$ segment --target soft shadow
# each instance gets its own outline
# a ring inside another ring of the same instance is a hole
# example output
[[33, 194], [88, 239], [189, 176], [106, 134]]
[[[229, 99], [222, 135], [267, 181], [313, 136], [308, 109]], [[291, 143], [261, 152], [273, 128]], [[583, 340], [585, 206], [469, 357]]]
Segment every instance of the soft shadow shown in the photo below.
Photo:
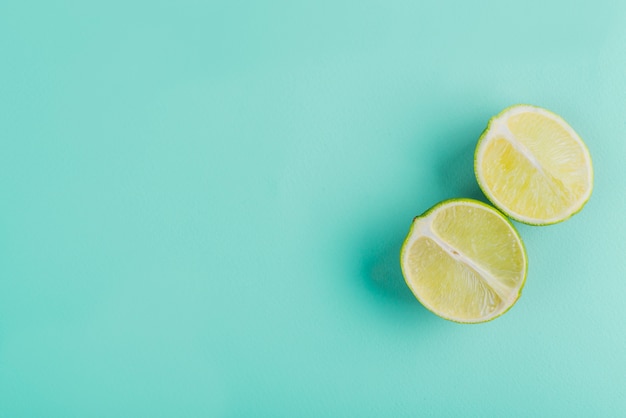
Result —
[[447, 134], [447, 139], [453, 138], [457, 139], [453, 144], [442, 148], [439, 159], [438, 171], [439, 187], [450, 198], [458, 197], [461, 198], [470, 198], [482, 201], [488, 204], [488, 201], [478, 185], [474, 171], [474, 153], [476, 145], [482, 129], [472, 125], [460, 127]]
[[417, 301], [406, 284], [403, 277], [400, 265], [400, 252], [404, 236], [400, 235], [389, 242], [384, 242], [364, 258], [363, 267], [364, 271], [364, 275], [375, 292], [390, 297], [412, 303], [417, 303]]

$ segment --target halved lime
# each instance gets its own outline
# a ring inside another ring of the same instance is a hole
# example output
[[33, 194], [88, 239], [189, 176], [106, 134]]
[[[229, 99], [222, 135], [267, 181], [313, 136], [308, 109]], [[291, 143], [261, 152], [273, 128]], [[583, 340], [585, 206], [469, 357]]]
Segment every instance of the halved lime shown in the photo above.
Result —
[[591, 158], [586, 146], [575, 131], [559, 116], [543, 108], [527, 105], [517, 105], [508, 108], [490, 120], [487, 127], [478, 142], [475, 154], [475, 172], [479, 185], [489, 200], [499, 209], [513, 219], [529, 224], [544, 225], [561, 222], [579, 211], [590, 197], [593, 186], [593, 172]]
[[511, 223], [497, 210], [479, 201], [468, 199], [453, 199], [442, 202], [415, 218], [401, 251], [401, 264], [405, 281], [416, 297], [427, 309], [448, 320], [464, 323], [486, 322], [506, 312], [519, 298], [525, 281], [527, 269], [527, 257], [521, 238]]

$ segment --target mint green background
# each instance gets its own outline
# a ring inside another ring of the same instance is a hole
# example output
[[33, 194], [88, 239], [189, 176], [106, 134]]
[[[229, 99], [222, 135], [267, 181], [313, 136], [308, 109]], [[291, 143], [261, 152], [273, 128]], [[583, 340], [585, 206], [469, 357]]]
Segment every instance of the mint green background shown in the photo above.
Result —
[[[69, 1], [0, 1], [0, 417], [205, 417], [626, 416], [626, 287], [624, 197], [626, 187], [626, 6], [622, 3], [528, 1], [479, 5], [458, 1], [273, 1], [89, 2]], [[414, 216], [446, 197], [482, 197], [472, 173], [474, 144], [490, 116], [518, 101], [543, 106], [564, 116], [586, 141], [595, 165], [595, 192], [582, 212], [563, 224], [541, 228], [517, 225], [529, 252], [529, 274], [522, 299], [504, 316], [488, 324], [465, 326], [447, 322], [426, 311], [404, 286], [397, 261], [400, 245]]]

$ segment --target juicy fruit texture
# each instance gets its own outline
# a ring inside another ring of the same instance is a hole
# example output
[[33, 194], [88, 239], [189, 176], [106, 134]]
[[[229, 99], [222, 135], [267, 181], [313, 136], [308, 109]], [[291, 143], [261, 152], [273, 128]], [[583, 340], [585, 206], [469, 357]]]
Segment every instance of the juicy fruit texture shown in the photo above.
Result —
[[416, 297], [427, 308], [443, 318], [457, 322], [468, 323], [484, 322], [499, 316], [511, 307], [519, 297], [525, 281], [527, 266], [526, 253], [518, 233], [507, 219], [492, 207], [471, 199], [454, 199], [440, 203], [414, 220], [401, 252], [401, 263], [405, 281]]
[[510, 217], [529, 224], [542, 225], [556, 223], [564, 220], [580, 210], [589, 198], [593, 187], [593, 173], [590, 155], [584, 143], [572, 128], [560, 117], [542, 108], [526, 105], [519, 105], [508, 108], [493, 118], [478, 142], [475, 157], [475, 172], [480, 187], [492, 203]]

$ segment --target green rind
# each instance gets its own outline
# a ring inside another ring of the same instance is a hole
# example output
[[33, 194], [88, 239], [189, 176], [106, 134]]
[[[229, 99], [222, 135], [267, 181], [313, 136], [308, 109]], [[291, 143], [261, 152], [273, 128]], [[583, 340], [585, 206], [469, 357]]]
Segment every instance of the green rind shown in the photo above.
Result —
[[[491, 127], [492, 122], [510, 110], [517, 107], [527, 107], [536, 108], [551, 114], [564, 121], [571, 127], [571, 125], [562, 117], [554, 112], [536, 105], [524, 104], [519, 103], [508, 107], [489, 119], [487, 126], [480, 136], [477, 143], [474, 154], [474, 173], [479, 187], [487, 199], [498, 209], [507, 216], [512, 219], [521, 223], [534, 226], [546, 226], [558, 224], [567, 220], [581, 211], [589, 200], [593, 191], [594, 172], [592, 164], [590, 167], [591, 177], [591, 191], [588, 197], [581, 204], [578, 208], [566, 217], [550, 222], [534, 222], [521, 218], [516, 215], [511, 213], [505, 208], [495, 202], [493, 197], [486, 186], [481, 181], [478, 172], [477, 155], [483, 140], [489, 131]], [[582, 145], [588, 154], [590, 155], [589, 151], [585, 143], [581, 140]]]
[[[401, 248], [400, 255], [400, 263], [401, 269], [405, 283], [415, 297], [422, 305], [427, 310], [439, 317], [452, 322], [460, 324], [480, 324], [490, 322], [500, 317], [510, 310], [517, 302], [522, 295], [522, 291], [525, 285], [528, 272], [528, 259], [525, 245], [518, 231], [509, 219], [500, 211], [496, 208], [478, 200], [467, 198], [454, 198], [442, 201], [436, 204], [424, 212], [413, 219], [411, 226]], [[494, 212], [509, 225], [520, 243], [524, 260], [524, 276], [520, 285], [517, 296], [510, 306], [497, 315], [483, 321], [462, 321], [446, 317], [432, 310], [423, 302], [410, 285], [405, 270], [403, 261], [406, 248], [413, 231], [417, 219], [425, 218], [441, 206], [458, 202], [467, 202], [480, 205]]]

